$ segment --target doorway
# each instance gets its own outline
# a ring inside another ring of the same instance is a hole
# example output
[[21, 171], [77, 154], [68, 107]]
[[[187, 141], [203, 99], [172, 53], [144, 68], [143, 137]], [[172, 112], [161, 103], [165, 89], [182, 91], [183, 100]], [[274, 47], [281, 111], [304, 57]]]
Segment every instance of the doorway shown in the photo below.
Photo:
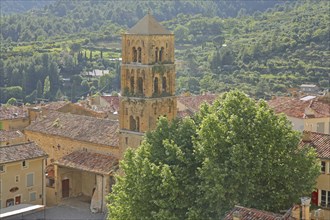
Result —
[[15, 205], [17, 205], [21, 203], [21, 196], [15, 196]]
[[69, 179], [64, 179], [66, 180], [62, 180], [62, 198], [66, 198], [69, 197]]

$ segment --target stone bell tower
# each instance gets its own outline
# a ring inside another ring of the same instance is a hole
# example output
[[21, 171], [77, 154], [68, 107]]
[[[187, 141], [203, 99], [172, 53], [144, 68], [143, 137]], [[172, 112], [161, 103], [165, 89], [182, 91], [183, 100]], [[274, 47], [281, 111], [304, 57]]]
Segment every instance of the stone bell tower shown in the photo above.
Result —
[[119, 120], [120, 122], [120, 146], [123, 151], [128, 147], [136, 147], [140, 145], [143, 136], [146, 131], [156, 128], [157, 119], [161, 116], [167, 117], [169, 121], [176, 117], [177, 107], [175, 93], [175, 77], [176, 77], [174, 60], [174, 34], [162, 27], [149, 12], [134, 26], [122, 35], [122, 55], [121, 78], [121, 90]]

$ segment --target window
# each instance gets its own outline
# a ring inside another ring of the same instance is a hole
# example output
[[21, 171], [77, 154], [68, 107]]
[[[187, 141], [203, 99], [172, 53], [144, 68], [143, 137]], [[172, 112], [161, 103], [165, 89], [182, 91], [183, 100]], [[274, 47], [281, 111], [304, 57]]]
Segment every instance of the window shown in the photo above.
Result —
[[36, 192], [31, 192], [30, 195], [30, 202], [36, 201]]
[[155, 52], [155, 61], [157, 64], [158, 60], [158, 55], [159, 51], [158, 47], [156, 47]]
[[163, 77], [162, 80], [162, 91], [165, 92], [166, 92], [167, 88], [167, 86], [166, 77]]
[[325, 123], [324, 122], [321, 122], [317, 123], [317, 132], [322, 133], [324, 133], [324, 127]]
[[4, 165], [0, 165], [0, 172], [5, 172], [5, 166]]
[[26, 179], [27, 183], [27, 187], [30, 187], [34, 185], [34, 177], [33, 173], [29, 173], [31, 174], [27, 174], [26, 178], [27, 177]]
[[139, 77], [138, 80], [138, 93], [141, 95], [143, 95], [143, 81], [142, 77]]
[[12, 198], [7, 200], [6, 201], [6, 207], [13, 206], [14, 204], [14, 199]]
[[155, 77], [154, 82], [154, 93], [157, 94], [158, 94], [158, 79], [159, 78]]
[[22, 166], [23, 168], [27, 168], [27, 163], [24, 159], [24, 161], [22, 161]]
[[16, 183], [19, 182], [19, 176], [17, 174], [15, 177], [15, 181]]
[[320, 205], [323, 207], [330, 207], [330, 191], [322, 190], [321, 191], [321, 201]]
[[130, 129], [131, 131], [135, 131], [136, 129], [136, 122], [133, 116], [130, 116]]
[[135, 84], [134, 86], [135, 82], [134, 77], [133, 75], [130, 79], [130, 91], [133, 95], [134, 93], [134, 88]]
[[125, 137], [125, 143], [127, 146], [128, 142], [128, 137]]
[[325, 161], [321, 161], [321, 172], [324, 173], [325, 173], [326, 169], [326, 162]]
[[137, 60], [138, 58], [138, 63], [141, 63], [142, 59], [142, 51], [140, 46], [138, 49], [138, 56]]

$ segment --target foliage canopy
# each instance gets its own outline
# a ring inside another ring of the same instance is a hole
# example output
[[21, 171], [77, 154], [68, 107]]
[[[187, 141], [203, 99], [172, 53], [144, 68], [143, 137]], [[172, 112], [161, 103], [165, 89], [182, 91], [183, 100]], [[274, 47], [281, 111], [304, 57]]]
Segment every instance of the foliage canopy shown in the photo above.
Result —
[[302, 196], [309, 195], [312, 190], [319, 172], [314, 151], [310, 149], [298, 148], [300, 135], [292, 130], [292, 126], [284, 116], [278, 116], [262, 101], [256, 103], [242, 92], [234, 91], [226, 94], [211, 106], [203, 105], [201, 111], [192, 118], [177, 119], [170, 123], [164, 118], [160, 119], [156, 130], [146, 134], [145, 140], [137, 150], [128, 149], [120, 166], [124, 175], [120, 176], [109, 197], [109, 219], [219, 219], [236, 204], [265, 210], [278, 211], [289, 207]]

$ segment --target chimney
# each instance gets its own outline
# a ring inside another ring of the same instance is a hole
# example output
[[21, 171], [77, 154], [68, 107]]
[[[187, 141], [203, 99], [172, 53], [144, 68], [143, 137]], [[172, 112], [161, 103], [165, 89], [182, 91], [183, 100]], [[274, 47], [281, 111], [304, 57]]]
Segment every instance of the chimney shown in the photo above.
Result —
[[307, 197], [303, 197], [301, 198], [302, 214], [302, 220], [310, 220], [310, 206], [311, 198]]
[[240, 215], [239, 211], [235, 211], [233, 214], [233, 220], [241, 220], [241, 213]]
[[295, 219], [299, 220], [300, 218], [300, 206], [298, 205], [294, 205], [291, 212], [291, 216]]
[[311, 142], [311, 132], [309, 131], [305, 131], [303, 132], [302, 141], [305, 142]]

